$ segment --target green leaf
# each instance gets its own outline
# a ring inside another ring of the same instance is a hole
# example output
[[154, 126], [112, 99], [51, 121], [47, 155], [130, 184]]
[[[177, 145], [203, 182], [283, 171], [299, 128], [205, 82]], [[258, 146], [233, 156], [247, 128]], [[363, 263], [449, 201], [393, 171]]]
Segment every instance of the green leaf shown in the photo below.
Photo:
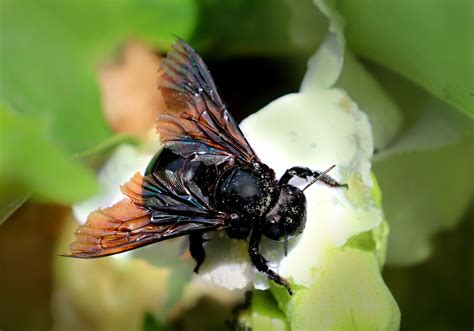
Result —
[[391, 147], [376, 155], [373, 159], [374, 168], [384, 196], [384, 209], [391, 231], [388, 242], [387, 263], [394, 265], [404, 265], [418, 263], [429, 257], [431, 252], [430, 239], [438, 232], [456, 225], [469, 205], [474, 191], [474, 180], [472, 176], [472, 170], [474, 166], [474, 123], [465, 116], [454, 111], [449, 106], [401, 78], [387, 72], [377, 71], [378, 77], [388, 89], [406, 115], [407, 126], [400, 136]]
[[111, 151], [116, 147], [120, 145], [132, 145], [136, 146], [140, 144], [140, 142], [138, 138], [125, 134], [117, 134], [102, 143], [97, 144], [97, 145], [90, 149], [74, 155], [74, 157], [81, 159], [87, 159], [92, 157], [96, 155], [102, 155], [107, 153]]
[[373, 1], [369, 0], [355, 1], [340, 0], [336, 3], [346, 21], [346, 37], [351, 48], [359, 55], [383, 65], [411, 80], [446, 102], [474, 118], [474, 60], [474, 1], [393, 1], [389, 0]]
[[474, 182], [471, 171], [474, 167], [474, 144], [472, 140], [467, 142], [446, 146], [438, 149], [419, 151], [405, 151], [399, 154], [392, 154], [374, 161], [374, 170], [377, 175], [384, 194], [384, 210], [390, 225], [391, 231], [388, 242], [387, 262], [392, 265], [404, 265], [418, 263], [427, 258], [431, 252], [430, 241], [434, 234], [442, 230], [451, 228], [457, 224], [470, 203], [474, 192]]
[[[41, 127], [47, 128], [48, 134], [59, 147], [71, 152], [77, 152], [90, 148], [99, 142], [106, 140], [111, 134], [101, 114], [99, 94], [95, 79], [94, 67], [86, 61], [83, 36], [74, 34], [68, 25], [63, 21], [65, 12], [57, 11], [37, 3], [8, 1], [2, 3], [2, 16], [1, 25], [2, 35], [0, 69], [1, 99], [10, 109], [18, 114], [36, 116]], [[46, 3], [51, 7], [51, 3]]]
[[323, 40], [327, 29], [327, 21], [321, 13], [317, 11], [310, 0], [262, 0], [258, 1], [248, 0], [221, 1], [217, 0], [198, 0], [201, 13], [196, 30], [191, 43], [200, 49], [207, 50], [219, 49], [219, 56], [227, 55], [238, 56], [247, 55], [286, 56], [309, 56]]
[[7, 182], [10, 188], [22, 188], [17, 192], [1, 196], [3, 215], [10, 213], [18, 203], [17, 194], [23, 196], [31, 190], [35, 196], [61, 203], [70, 203], [85, 198], [95, 190], [94, 179], [78, 164], [74, 164], [61, 150], [71, 155], [90, 156], [108, 149], [127, 138], [113, 136], [102, 115], [95, 71], [97, 64], [121, 43], [131, 38], [139, 38], [159, 47], [168, 47], [175, 34], [185, 38], [189, 36], [195, 25], [196, 8], [193, 0], [163, 0], [155, 2], [125, 0], [104, 2], [62, 1], [26, 1], [1, 1], [0, 6], [0, 29], [2, 33], [0, 47], [0, 100], [15, 117], [9, 116], [9, 124], [5, 123], [1, 128], [3, 141], [9, 141], [4, 162], [8, 168], [2, 170], [0, 181]]
[[[94, 177], [91, 172], [75, 162], [64, 153], [51, 145], [40, 128], [39, 122], [33, 119], [19, 116], [10, 113], [0, 107], [0, 141], [1, 145], [0, 164], [0, 181], [2, 189], [0, 201], [7, 201], [6, 195], [20, 198], [20, 203], [31, 192], [38, 198], [56, 201], [62, 203], [69, 203], [83, 199], [94, 193], [97, 189]], [[7, 209], [3, 217], [10, 211]]]
[[37, 115], [43, 122], [54, 142], [59, 146], [70, 152], [81, 152], [91, 148], [110, 137], [111, 133], [104, 120], [100, 108], [100, 99], [95, 76], [95, 65], [118, 44], [132, 37], [139, 37], [151, 42], [156, 46], [167, 47], [174, 37], [173, 33], [186, 37], [190, 34], [194, 25], [195, 9], [192, 5], [193, 1], [177, 1], [165, 0], [153, 3], [140, 1], [98, 2], [23, 1], [19, 2], [12, 1], [2, 2], [2, 18], [0, 27], [2, 34], [0, 69], [1, 98], [11, 110], [21, 114]]
[[6, 189], [0, 191], [0, 225], [2, 225], [22, 204], [26, 202], [31, 193], [27, 192], [13, 192]]
[[251, 316], [252, 331], [286, 331], [290, 330], [284, 314], [279, 308], [275, 300], [269, 291], [263, 291], [255, 290], [252, 295]]

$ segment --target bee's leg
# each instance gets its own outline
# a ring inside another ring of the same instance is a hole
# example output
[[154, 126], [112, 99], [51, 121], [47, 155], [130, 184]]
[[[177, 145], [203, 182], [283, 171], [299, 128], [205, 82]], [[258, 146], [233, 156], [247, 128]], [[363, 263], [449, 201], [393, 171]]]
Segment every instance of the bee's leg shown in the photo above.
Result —
[[292, 292], [289, 284], [287, 280], [282, 277], [269, 268], [267, 264], [268, 261], [260, 254], [259, 249], [259, 245], [262, 235], [261, 229], [254, 228], [251, 235], [249, 245], [249, 253], [252, 264], [257, 268], [257, 270], [265, 274], [268, 278], [285, 287], [288, 291], [291, 296]]
[[[288, 169], [280, 179], [279, 184], [287, 184], [292, 178], [296, 177], [303, 178], [314, 177], [318, 177], [322, 172], [317, 171], [313, 171], [308, 168], [304, 167], [293, 167]], [[348, 188], [348, 184], [341, 184], [328, 175], [324, 175], [318, 180], [332, 187], [343, 187]]]
[[203, 245], [203, 244], [206, 240], [203, 237], [203, 233], [191, 233], [189, 236], [189, 243], [190, 243], [189, 247], [190, 253], [193, 258], [196, 262], [196, 265], [193, 272], [198, 273], [200, 267], [204, 261], [205, 259], [205, 251]]
[[[334, 187], [344, 187], [348, 189], [348, 184], [341, 184], [339, 183], [331, 177], [328, 175], [326, 174], [320, 177], [319, 180], [329, 186]], [[314, 177], [318, 177], [322, 172], [314, 171], [313, 174]]]
[[293, 167], [291, 168], [286, 170], [286, 171], [279, 181], [279, 184], [286, 184], [292, 179], [295, 177], [303, 178], [305, 179], [308, 177], [312, 177], [313, 175], [313, 171], [308, 168], [304, 167]]

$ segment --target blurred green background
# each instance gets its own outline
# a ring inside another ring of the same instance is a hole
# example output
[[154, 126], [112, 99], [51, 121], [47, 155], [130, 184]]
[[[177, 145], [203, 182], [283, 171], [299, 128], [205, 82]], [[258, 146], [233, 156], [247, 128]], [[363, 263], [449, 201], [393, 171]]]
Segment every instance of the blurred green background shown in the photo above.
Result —
[[[131, 131], [123, 127], [123, 116], [149, 119], [141, 109], [153, 109], [160, 101], [153, 99], [155, 77], [160, 59], [176, 36], [185, 39], [203, 55], [231, 111], [239, 121], [281, 95], [298, 91], [309, 58], [324, 40], [330, 23], [311, 0], [138, 0], [94, 1], [0, 0], [0, 225], [0, 275], [0, 330], [63, 330], [75, 325], [78, 330], [113, 330], [123, 314], [131, 314], [138, 323], [126, 328], [149, 330], [164, 329], [163, 322], [176, 329], [190, 329], [203, 315], [212, 314], [217, 319], [200, 321], [210, 329], [225, 329], [224, 321], [232, 318], [230, 311], [236, 300], [225, 295], [209, 297], [186, 293], [182, 287], [191, 276], [188, 262], [176, 260], [176, 251], [168, 252], [162, 270], [151, 270], [148, 265], [119, 266], [107, 261], [90, 270], [84, 265], [65, 266], [56, 255], [68, 240], [74, 226], [69, 206], [93, 195], [98, 188], [94, 173], [115, 147], [122, 143], [141, 144], [146, 126]], [[368, 115], [373, 127], [375, 146], [373, 167], [383, 193], [385, 214], [391, 228], [384, 278], [402, 311], [402, 330], [467, 330], [473, 328], [474, 266], [473, 247], [474, 127], [474, 4], [471, 0], [395, 1], [340, 1], [327, 1], [341, 16], [345, 24], [344, 35], [347, 46], [344, 66], [336, 86], [344, 88]], [[94, 272], [109, 272], [118, 285], [131, 276], [140, 285], [123, 294], [128, 300], [101, 315], [86, 307], [86, 297], [101, 292], [100, 298], [88, 305], [106, 306], [114, 291], [100, 286], [96, 289], [67, 283], [68, 274], [85, 275], [83, 280], [95, 283]], [[182, 278], [174, 284], [159, 281], [166, 278], [166, 267], [180, 265]], [[138, 93], [136, 85], [146, 81], [152, 92]], [[117, 104], [137, 105], [124, 114]], [[160, 305], [145, 296], [165, 297]], [[79, 299], [67, 302], [70, 293], [76, 293]]]

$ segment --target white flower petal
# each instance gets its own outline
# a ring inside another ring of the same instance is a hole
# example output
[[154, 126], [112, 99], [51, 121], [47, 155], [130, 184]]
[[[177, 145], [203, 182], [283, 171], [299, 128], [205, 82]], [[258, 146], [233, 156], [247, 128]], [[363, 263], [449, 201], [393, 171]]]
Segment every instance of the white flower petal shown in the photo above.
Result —
[[303, 80], [300, 91], [312, 91], [320, 89], [326, 89], [332, 87], [336, 82], [341, 72], [344, 60], [345, 46], [345, 42], [342, 19], [337, 11], [324, 0], [313, 0], [314, 3], [321, 13], [325, 15], [329, 21], [329, 32], [325, 40], [314, 55], [308, 60], [308, 69]]
[[222, 233], [210, 234], [210, 240], [206, 246], [206, 259], [200, 270], [198, 277], [201, 277], [222, 287], [232, 290], [248, 287], [252, 278], [253, 271], [249, 261], [247, 249], [248, 245], [246, 241], [231, 240]]

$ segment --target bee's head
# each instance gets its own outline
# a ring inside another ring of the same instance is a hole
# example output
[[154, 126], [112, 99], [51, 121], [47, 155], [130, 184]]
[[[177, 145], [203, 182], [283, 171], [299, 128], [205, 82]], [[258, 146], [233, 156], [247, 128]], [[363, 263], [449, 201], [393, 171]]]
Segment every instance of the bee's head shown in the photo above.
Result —
[[266, 221], [263, 228], [263, 232], [265, 236], [273, 240], [280, 241], [285, 241], [285, 254], [286, 252], [286, 243], [289, 238], [295, 237], [301, 234], [305, 226], [306, 218], [306, 200], [303, 191], [293, 185], [285, 184], [280, 187], [279, 197], [276, 203], [266, 216]]

